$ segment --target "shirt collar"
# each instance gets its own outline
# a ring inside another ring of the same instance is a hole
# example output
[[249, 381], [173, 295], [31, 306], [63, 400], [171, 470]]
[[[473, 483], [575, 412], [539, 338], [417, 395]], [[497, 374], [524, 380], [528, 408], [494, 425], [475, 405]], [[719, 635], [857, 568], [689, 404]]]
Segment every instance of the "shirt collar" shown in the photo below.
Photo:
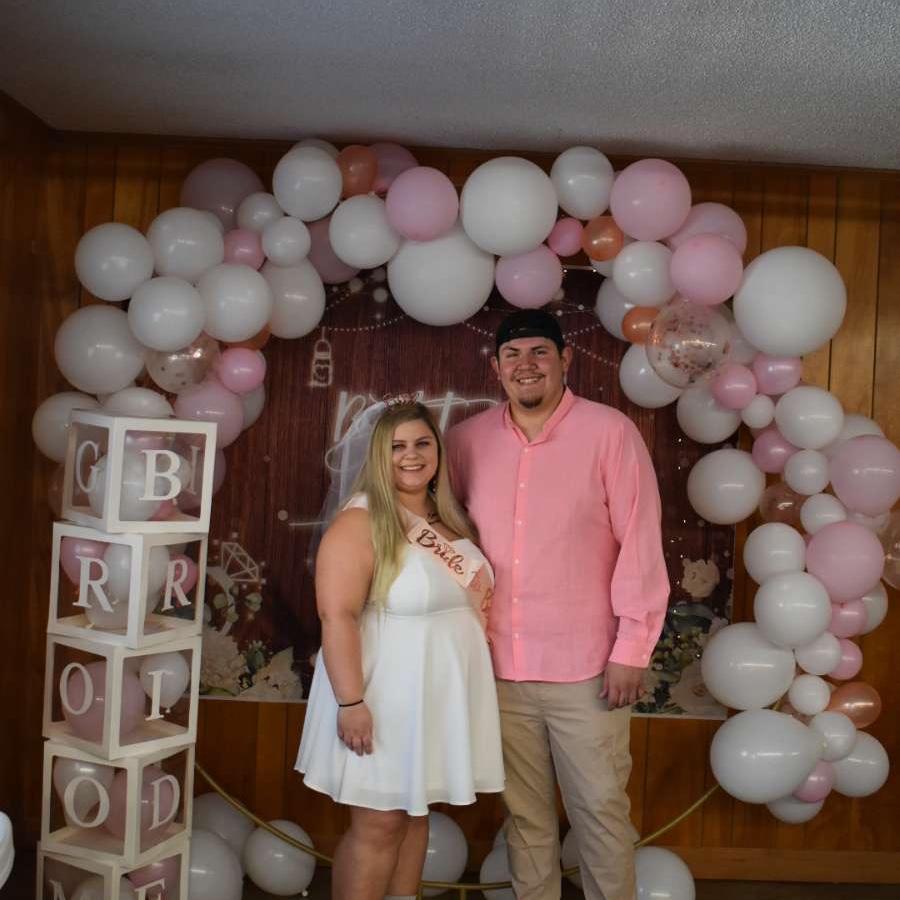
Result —
[[570, 389], [565, 386], [563, 394], [556, 408], [550, 417], [545, 423], [540, 433], [530, 443], [511, 415], [509, 400], [504, 405], [503, 421], [506, 427], [513, 429], [523, 442], [534, 444], [542, 442], [548, 439], [556, 427], [568, 413], [574, 405], [576, 397]]

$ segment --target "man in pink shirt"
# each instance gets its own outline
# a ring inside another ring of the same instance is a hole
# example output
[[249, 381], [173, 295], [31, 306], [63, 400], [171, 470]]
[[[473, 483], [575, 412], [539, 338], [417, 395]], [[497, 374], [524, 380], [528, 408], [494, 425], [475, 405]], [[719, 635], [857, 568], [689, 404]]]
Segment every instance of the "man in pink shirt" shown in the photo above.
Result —
[[564, 381], [572, 356], [555, 317], [543, 311], [525, 310], [510, 314], [499, 326], [492, 365], [509, 401], [469, 419], [449, 431], [448, 447], [455, 488], [479, 529], [482, 547], [494, 567], [496, 583], [488, 624], [500, 706], [507, 783], [504, 797], [511, 814], [507, 836], [513, 882], [518, 900], [557, 900], [560, 896], [559, 836], [555, 795], [556, 780], [577, 839], [585, 897], [589, 900], [634, 900], [633, 831], [626, 788], [631, 767], [629, 717], [666, 614], [669, 586], [660, 533], [660, 501], [654, 470], [644, 442], [631, 419], [610, 407], [574, 396]]

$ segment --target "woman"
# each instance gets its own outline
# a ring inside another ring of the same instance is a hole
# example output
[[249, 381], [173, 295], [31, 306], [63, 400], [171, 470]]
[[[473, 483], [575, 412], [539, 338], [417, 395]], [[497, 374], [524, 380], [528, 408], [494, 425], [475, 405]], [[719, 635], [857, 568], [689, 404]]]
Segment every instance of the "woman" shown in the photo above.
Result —
[[428, 805], [434, 803], [471, 804], [477, 792], [501, 792], [504, 783], [496, 693], [482, 619], [493, 581], [489, 566], [477, 547], [474, 528], [452, 494], [441, 436], [425, 406], [411, 401], [389, 404], [376, 422], [354, 496], [325, 533], [316, 560], [317, 605], [322, 624], [322, 650], [318, 657], [297, 763], [307, 785], [351, 807], [351, 825], [335, 852], [332, 896], [338, 900], [374, 900], [416, 896], [428, 841]]

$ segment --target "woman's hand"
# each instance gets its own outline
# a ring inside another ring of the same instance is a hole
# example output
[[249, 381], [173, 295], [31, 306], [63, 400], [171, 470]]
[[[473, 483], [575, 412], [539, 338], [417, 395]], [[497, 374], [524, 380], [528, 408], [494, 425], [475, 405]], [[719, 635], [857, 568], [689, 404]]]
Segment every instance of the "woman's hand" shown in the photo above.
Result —
[[338, 736], [347, 747], [358, 755], [367, 755], [373, 753], [373, 721], [371, 712], [364, 702], [351, 707], [339, 708], [338, 712], [337, 723]]

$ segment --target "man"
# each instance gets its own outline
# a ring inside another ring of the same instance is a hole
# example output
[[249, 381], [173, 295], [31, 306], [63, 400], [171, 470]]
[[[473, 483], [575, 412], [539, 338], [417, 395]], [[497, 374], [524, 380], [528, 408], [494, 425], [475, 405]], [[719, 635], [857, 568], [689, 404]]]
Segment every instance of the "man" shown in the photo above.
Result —
[[504, 797], [511, 816], [507, 835], [513, 883], [518, 900], [557, 900], [560, 896], [559, 839], [555, 797], [556, 778], [577, 840], [585, 895], [590, 900], [634, 900], [633, 840], [626, 786], [630, 771], [629, 718], [665, 616], [669, 587], [661, 544], [659, 495], [650, 456], [635, 425], [618, 410], [574, 396], [564, 382], [572, 357], [554, 316], [538, 310], [512, 312], [499, 326], [492, 366], [509, 400], [452, 428], [447, 440], [455, 487], [478, 527], [483, 548], [495, 569], [496, 585], [488, 622], [499, 698], [507, 784]]

